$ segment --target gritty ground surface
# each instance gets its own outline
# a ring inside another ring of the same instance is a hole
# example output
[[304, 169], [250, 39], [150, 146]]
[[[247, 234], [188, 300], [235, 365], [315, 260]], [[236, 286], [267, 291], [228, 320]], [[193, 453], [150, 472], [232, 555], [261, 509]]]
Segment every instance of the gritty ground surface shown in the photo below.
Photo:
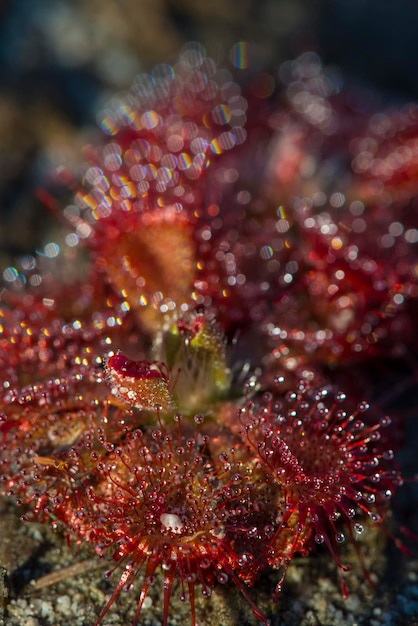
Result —
[[[354, 550], [348, 546], [344, 553], [345, 561], [353, 563], [353, 569], [347, 577], [350, 593], [348, 600], [342, 599], [339, 581], [334, 563], [325, 550], [310, 557], [296, 559], [289, 570], [280, 600], [275, 606], [271, 600], [277, 578], [277, 572], [261, 578], [251, 593], [258, 606], [271, 620], [272, 626], [418, 626], [418, 557], [406, 558], [381, 531], [370, 530], [362, 537], [361, 549], [364, 553], [366, 567], [370, 570], [374, 588], [368, 584]], [[15, 508], [3, 503], [1, 530], [2, 541], [1, 558], [7, 565], [8, 576], [4, 579], [2, 624], [9, 626], [92, 626], [111, 593], [113, 583], [103, 578], [106, 565], [74, 547], [70, 550], [63, 538], [42, 526], [20, 523]], [[215, 590], [210, 600], [197, 597], [197, 616], [199, 626], [252, 626], [258, 624], [246, 602], [234, 587], [228, 584]], [[130, 624], [135, 612], [137, 595], [133, 590], [122, 594], [117, 603], [108, 613], [101, 626], [126, 626]], [[162, 622], [162, 597], [161, 582], [158, 577], [145, 602], [140, 621], [141, 626], [159, 626]], [[169, 626], [188, 624], [190, 620], [189, 604], [180, 602], [175, 591], [170, 610]], [[41, 589], [36, 589], [36, 582], [55, 572], [59, 581]], [[99, 565], [99, 569], [82, 573], [66, 569], [76, 564], [82, 569]]]

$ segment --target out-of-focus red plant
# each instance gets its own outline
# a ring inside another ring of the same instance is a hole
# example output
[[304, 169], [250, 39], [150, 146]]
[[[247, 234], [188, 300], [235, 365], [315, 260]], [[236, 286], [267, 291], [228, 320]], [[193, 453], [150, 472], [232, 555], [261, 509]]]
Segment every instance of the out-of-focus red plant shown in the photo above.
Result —
[[[25, 518], [51, 523], [113, 563], [121, 578], [95, 624], [99, 624], [124, 589], [141, 580], [135, 625], [155, 575], [161, 569], [164, 580], [163, 623], [167, 625], [173, 585], [179, 582], [181, 598], [190, 601], [192, 621], [196, 625], [195, 592], [208, 596], [217, 583], [233, 582], [250, 603], [257, 618], [268, 623], [248, 592], [264, 569], [286, 569], [296, 554], [308, 555], [316, 544], [325, 543], [341, 571], [347, 571], [338, 548], [345, 538], [354, 539], [367, 523], [384, 524], [392, 495], [403, 481], [394, 461], [388, 417], [369, 410], [350, 378], [361, 370], [369, 398], [374, 392], [372, 372], [379, 361], [390, 371], [394, 360], [418, 348], [415, 328], [418, 288], [417, 152], [418, 107], [410, 105], [397, 112], [359, 114], [341, 89], [341, 80], [310, 53], [283, 65], [276, 85], [273, 76], [242, 74], [242, 87], [197, 45], [187, 46], [173, 66], [163, 65], [136, 80], [130, 92], [116, 97], [102, 114], [103, 146], [90, 150], [73, 202], [62, 211], [68, 226], [64, 244], [49, 243], [40, 257], [28, 256], [2, 273], [7, 285], [0, 304], [0, 366], [2, 374], [0, 404], [0, 470], [2, 491], [27, 508]], [[341, 378], [348, 383], [345, 394], [336, 387]]]

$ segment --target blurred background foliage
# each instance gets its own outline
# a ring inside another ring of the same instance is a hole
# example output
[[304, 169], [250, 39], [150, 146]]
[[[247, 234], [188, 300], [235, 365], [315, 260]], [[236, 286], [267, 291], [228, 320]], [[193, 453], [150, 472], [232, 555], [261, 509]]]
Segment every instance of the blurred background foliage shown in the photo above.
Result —
[[269, 70], [275, 77], [282, 61], [311, 48], [320, 53], [325, 62], [339, 65], [346, 77], [353, 77], [367, 90], [379, 89], [393, 99], [418, 99], [418, 76], [414, 67], [418, 54], [418, 4], [411, 0], [301, 0], [1, 0], [0, 5], [0, 264], [3, 268], [9, 259], [28, 252], [41, 243], [44, 233], [53, 221], [36, 195], [37, 189], [53, 187], [53, 172], [60, 163], [76, 169], [84, 145], [93, 140], [97, 131], [96, 112], [114, 93], [127, 88], [136, 74], [162, 61], [170, 61], [185, 42], [192, 40], [200, 41], [218, 58], [225, 56], [236, 41], [250, 41], [253, 69]]

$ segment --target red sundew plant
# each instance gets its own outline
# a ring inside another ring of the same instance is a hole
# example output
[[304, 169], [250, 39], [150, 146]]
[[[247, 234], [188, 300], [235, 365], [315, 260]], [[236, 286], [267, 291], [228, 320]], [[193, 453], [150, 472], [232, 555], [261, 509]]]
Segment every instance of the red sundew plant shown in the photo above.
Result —
[[[266, 315], [263, 321], [263, 327], [273, 348], [270, 357], [272, 361], [281, 359], [283, 367], [291, 370], [316, 361], [331, 365], [344, 361], [360, 361], [366, 353], [370, 357], [396, 351], [397, 346], [390, 332], [394, 317], [407, 308], [409, 301], [415, 297], [416, 283], [413, 251], [403, 241], [398, 250], [392, 248], [391, 255], [381, 252], [372, 256], [360, 251], [361, 243], [357, 234], [346, 235], [353, 222], [352, 215], [340, 215], [346, 221], [337, 225], [327, 211], [313, 217], [311, 212], [306, 211], [303, 217], [305, 231], [301, 237], [301, 246], [307, 252], [300, 266], [300, 274], [292, 288], [279, 295], [273, 306], [273, 312]], [[375, 226], [376, 244], [379, 239], [380, 226]], [[367, 238], [373, 246], [373, 239], [366, 234]], [[277, 338], [285, 340], [277, 346]], [[291, 326], [288, 321], [290, 314], [293, 321]]]
[[[24, 518], [48, 523], [111, 564], [107, 578], [120, 576], [95, 625], [100, 625], [125, 588], [137, 590], [136, 625], [156, 576], [163, 576], [162, 621], [168, 625], [170, 601], [178, 585], [181, 599], [190, 603], [192, 626], [198, 624], [197, 594], [208, 597], [218, 584], [235, 584], [262, 623], [269, 621], [252, 598], [261, 572], [282, 570], [274, 596], [277, 600], [286, 570], [296, 555], [306, 556], [324, 542], [342, 574], [348, 571], [341, 545], [346, 535], [353, 541], [367, 523], [386, 524], [392, 496], [403, 481], [394, 460], [387, 417], [378, 419], [350, 384], [345, 393], [336, 390], [342, 377], [373, 369], [378, 356], [392, 372], [406, 344], [414, 356], [417, 335], [409, 336], [416, 317], [418, 285], [415, 143], [415, 112], [362, 115], [352, 109], [335, 72], [323, 69], [317, 55], [308, 54], [282, 66], [276, 88], [263, 93], [245, 70], [238, 85], [231, 71], [220, 69], [200, 45], [189, 45], [173, 65], [161, 65], [149, 75], [139, 77], [128, 94], [117, 96], [102, 113], [103, 146], [88, 151], [72, 204], [64, 208], [65, 245], [51, 244], [45, 255], [26, 257], [3, 272], [5, 286], [0, 304], [0, 490], [26, 508]], [[370, 397], [374, 392], [372, 376], [366, 378]]]
[[245, 531], [254, 520], [268, 520], [268, 514], [261, 513], [265, 507], [274, 508], [277, 489], [257, 471], [253, 471], [244, 454], [220, 455], [213, 457], [208, 449], [209, 436], [200, 434], [202, 416], [195, 416], [198, 432], [187, 438], [183, 431], [190, 430], [190, 424], [183, 426], [178, 415], [173, 429], [160, 423], [160, 428], [144, 433], [140, 430], [131, 431], [124, 442], [116, 448], [100, 436], [103, 448], [95, 452], [96, 467], [94, 471], [96, 480], [79, 503], [76, 516], [67, 517], [69, 508], [61, 508], [57, 517], [79, 537], [94, 545], [97, 554], [102, 557], [108, 555], [116, 565], [112, 569], [123, 565], [123, 572], [113, 593], [98, 619], [99, 623], [125, 587], [133, 585], [144, 568], [144, 577], [133, 624], [138, 622], [144, 600], [153, 581], [157, 569], [162, 569], [164, 578], [164, 598], [163, 623], [167, 625], [170, 600], [174, 582], [180, 581], [182, 600], [191, 602], [192, 623], [196, 623], [195, 608], [195, 590], [199, 586], [204, 597], [209, 597], [216, 583], [226, 584], [229, 578], [235, 583], [253, 607], [255, 613], [264, 624], [268, 622], [248, 595], [246, 585], [254, 582], [261, 565], [256, 560], [261, 551], [260, 539]]
[[[309, 549], [309, 533], [317, 544], [326, 543], [341, 572], [349, 571], [349, 567], [343, 565], [337, 548], [346, 539], [340, 522], [345, 526], [351, 539], [363, 532], [364, 526], [357, 517], [367, 515], [374, 523], [382, 523], [387, 502], [402, 483], [401, 474], [393, 466], [394, 453], [382, 436], [382, 429], [391, 423], [386, 416], [376, 423], [367, 419], [368, 404], [363, 402], [353, 411], [348, 408], [346, 394], [327, 388], [312, 388], [307, 382], [301, 382], [297, 391], [280, 394], [266, 393], [260, 402], [250, 402], [239, 411], [243, 436], [274, 480], [282, 489], [281, 507], [284, 511], [282, 522], [283, 527], [295, 527], [294, 548], [287, 556], [291, 559], [295, 550], [301, 548], [301, 534], [305, 549]], [[274, 567], [281, 567], [286, 560], [281, 542], [281, 526], [266, 547], [268, 561]], [[347, 595], [346, 581], [342, 578], [343, 592]]]

